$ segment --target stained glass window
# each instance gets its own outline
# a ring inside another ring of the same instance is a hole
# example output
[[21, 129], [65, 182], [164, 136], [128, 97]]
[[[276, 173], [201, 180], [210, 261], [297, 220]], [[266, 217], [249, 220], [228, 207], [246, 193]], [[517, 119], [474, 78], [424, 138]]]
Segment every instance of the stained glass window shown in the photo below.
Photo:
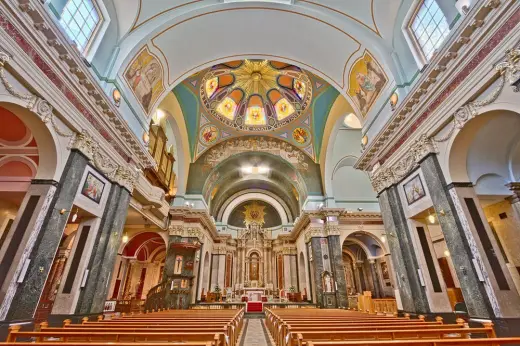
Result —
[[68, 0], [61, 15], [60, 23], [71, 40], [75, 42], [80, 51], [85, 52], [94, 34], [99, 23], [101, 22], [100, 13], [93, 0]]
[[435, 0], [424, 0], [413, 20], [411, 27], [418, 44], [427, 60], [429, 61], [435, 52], [442, 44], [445, 39], [448, 35], [450, 30], [445, 16]]

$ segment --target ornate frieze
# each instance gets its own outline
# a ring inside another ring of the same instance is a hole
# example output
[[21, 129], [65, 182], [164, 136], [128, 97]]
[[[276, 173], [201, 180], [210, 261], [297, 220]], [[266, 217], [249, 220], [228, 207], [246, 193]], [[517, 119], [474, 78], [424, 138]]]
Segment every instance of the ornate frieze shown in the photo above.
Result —
[[520, 48], [517, 48], [506, 51], [506, 60], [496, 65], [496, 69], [503, 75], [509, 84], [513, 89], [514, 92], [519, 92], [520, 84]]
[[311, 227], [305, 231], [304, 235], [304, 239], [305, 243], [307, 243], [314, 237], [323, 237], [325, 236], [322, 227]]
[[373, 186], [377, 193], [379, 193], [386, 188], [397, 183], [410, 172], [417, 167], [420, 161], [430, 153], [437, 153], [436, 145], [432, 139], [423, 134], [416, 140], [412, 144], [403, 158], [402, 158], [393, 165], [389, 167], [384, 167], [377, 170], [372, 174], [370, 176]]
[[135, 169], [129, 168], [125, 165], [121, 165], [117, 163], [107, 155], [103, 153], [98, 144], [84, 129], [82, 132], [75, 135], [71, 142], [70, 149], [76, 149], [80, 151], [88, 157], [90, 161], [94, 163], [94, 166], [107, 176], [112, 181], [126, 188], [131, 192], [133, 191], [139, 172]]

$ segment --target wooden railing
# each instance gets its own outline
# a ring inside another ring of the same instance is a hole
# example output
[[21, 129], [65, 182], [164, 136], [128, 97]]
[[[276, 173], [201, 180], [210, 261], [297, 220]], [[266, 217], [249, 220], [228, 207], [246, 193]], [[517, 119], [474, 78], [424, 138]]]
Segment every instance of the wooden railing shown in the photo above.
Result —
[[[371, 314], [383, 313], [386, 314], [398, 314], [397, 304], [395, 298], [391, 298], [373, 299], [370, 291], [366, 291], [361, 295], [357, 295], [357, 310], [363, 312]], [[349, 305], [351, 300], [349, 296]], [[352, 303], [354, 300], [352, 298]]]

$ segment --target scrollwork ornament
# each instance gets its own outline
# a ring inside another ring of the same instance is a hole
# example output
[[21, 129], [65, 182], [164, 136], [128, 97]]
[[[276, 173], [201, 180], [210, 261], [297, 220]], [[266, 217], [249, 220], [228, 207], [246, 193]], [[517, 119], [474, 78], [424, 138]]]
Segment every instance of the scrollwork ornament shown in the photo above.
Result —
[[504, 75], [514, 92], [518, 92], [520, 84], [520, 48], [506, 50], [506, 60], [496, 65], [495, 68], [498, 71], [503, 75]]

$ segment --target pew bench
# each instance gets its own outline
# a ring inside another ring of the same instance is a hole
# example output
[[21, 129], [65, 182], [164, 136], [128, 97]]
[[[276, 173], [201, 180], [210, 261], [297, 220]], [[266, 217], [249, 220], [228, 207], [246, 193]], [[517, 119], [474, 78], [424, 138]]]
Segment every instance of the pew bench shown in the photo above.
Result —
[[364, 340], [396, 340], [407, 341], [417, 339], [468, 339], [473, 335], [484, 335], [488, 338], [497, 338], [492, 326], [488, 326], [481, 328], [454, 328], [432, 329], [421, 329], [403, 330], [399, 329], [372, 331], [368, 330], [348, 331], [311, 331], [294, 333], [290, 334], [286, 345], [295, 346], [301, 346], [308, 345], [309, 341], [315, 342], [320, 341], [336, 341], [343, 340], [347, 341]]
[[[149, 332], [144, 333], [134, 332], [123, 332], [115, 331], [93, 332], [88, 331], [76, 332], [61, 331], [55, 332], [46, 332], [22, 331], [12, 330], [10, 326], [10, 331], [6, 341], [15, 343], [18, 339], [25, 339], [34, 338], [37, 343], [48, 341], [52, 341], [56, 343], [67, 342], [84, 342], [82, 344], [94, 342], [102, 343], [127, 342], [139, 343], [152, 341], [159, 342], [201, 342], [205, 343], [210, 342], [212, 346], [225, 346], [229, 344], [224, 333], [199, 333], [201, 332], [189, 333], [184, 332], [176, 333], [167, 332], [163, 333]], [[48, 339], [59, 339], [57, 340], [50, 340]]]
[[449, 340], [445, 339], [431, 340], [407, 340], [405, 344], [402, 340], [374, 341], [319, 341], [315, 342], [311, 341], [307, 342], [307, 346], [391, 346], [402, 345], [404, 344], [408, 346], [495, 346], [515, 344], [520, 344], [520, 337], [514, 337], [512, 338], [501, 338], [479, 339], [469, 339]]

